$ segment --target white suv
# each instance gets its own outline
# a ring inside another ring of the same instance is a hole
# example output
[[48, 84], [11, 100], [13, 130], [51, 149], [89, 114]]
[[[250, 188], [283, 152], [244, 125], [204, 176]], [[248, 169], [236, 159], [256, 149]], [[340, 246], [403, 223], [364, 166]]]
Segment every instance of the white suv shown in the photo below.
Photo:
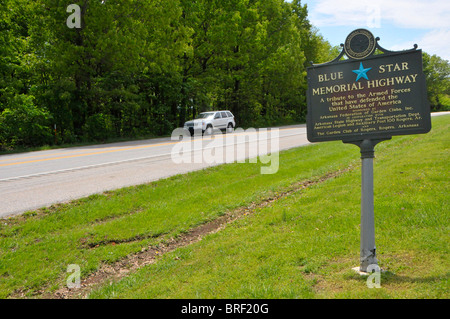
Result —
[[201, 130], [202, 134], [212, 135], [214, 129], [226, 130], [226, 133], [233, 132], [235, 125], [234, 115], [229, 111], [226, 110], [222, 111], [216, 111], [204, 112], [199, 114], [195, 120], [187, 121], [184, 125], [184, 129], [188, 130], [192, 136], [195, 132]]

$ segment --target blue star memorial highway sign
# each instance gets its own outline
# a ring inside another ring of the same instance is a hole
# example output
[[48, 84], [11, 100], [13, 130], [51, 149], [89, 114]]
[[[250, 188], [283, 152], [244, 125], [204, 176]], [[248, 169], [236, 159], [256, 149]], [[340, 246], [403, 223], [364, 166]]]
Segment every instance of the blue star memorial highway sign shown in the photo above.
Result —
[[[359, 29], [365, 32], [354, 32], [349, 41], [349, 48], [345, 48], [335, 60], [323, 64], [313, 65], [307, 69], [308, 79], [307, 104], [308, 108], [307, 121], [307, 132], [308, 140], [312, 142], [335, 140], [349, 141], [370, 138], [390, 138], [394, 135], [400, 135], [426, 133], [431, 129], [430, 111], [427, 99], [425, 78], [422, 69], [422, 50], [413, 49], [397, 52], [388, 51], [378, 45], [377, 41], [367, 37], [364, 29]], [[386, 53], [374, 55], [375, 48]], [[347, 55], [347, 59], [342, 59], [346, 52], [351, 52], [351, 56]]]
[[[360, 265], [357, 269], [361, 272], [369, 273], [377, 263], [375, 240], [373, 186], [373, 162], [375, 145], [396, 135], [427, 133], [431, 128], [430, 109], [427, 99], [425, 78], [422, 68], [422, 52], [415, 47], [410, 50], [395, 52], [384, 49], [378, 44], [378, 40], [366, 29], [356, 29], [347, 37], [341, 53], [331, 62], [312, 66], [307, 69], [308, 88], [307, 95], [307, 137], [310, 142], [317, 142], [339, 140], [359, 146], [361, 153], [361, 224]], [[376, 48], [383, 54], [374, 55]], [[345, 54], [348, 59], [343, 59]]]

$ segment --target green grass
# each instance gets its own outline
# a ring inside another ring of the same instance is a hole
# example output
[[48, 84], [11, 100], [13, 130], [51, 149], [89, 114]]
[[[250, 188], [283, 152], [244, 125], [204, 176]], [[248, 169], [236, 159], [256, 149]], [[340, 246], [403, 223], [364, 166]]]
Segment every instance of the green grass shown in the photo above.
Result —
[[287, 188], [296, 181], [311, 178], [346, 166], [355, 151], [351, 146], [343, 146], [337, 143], [332, 145], [319, 145], [298, 150], [287, 151], [280, 155], [281, 167], [277, 175], [260, 175], [261, 164], [240, 163], [218, 166], [189, 174], [177, 176], [145, 185], [127, 188], [101, 195], [95, 195], [70, 204], [28, 213], [23, 216], [2, 220], [0, 226], [0, 297], [6, 297], [18, 290], [26, 291], [31, 295], [51, 283], [54, 289], [63, 282], [68, 264], [80, 264], [83, 277], [98, 269], [102, 263], [114, 262], [149, 245], [155, 245], [190, 229], [195, 226], [223, 215], [227, 211], [259, 201]]
[[375, 172], [376, 224], [376, 235], [380, 265], [385, 271], [381, 278], [381, 289], [368, 289], [365, 278], [351, 271], [359, 262], [360, 170], [355, 170], [280, 200], [230, 225], [222, 231], [208, 236], [200, 242], [165, 255], [157, 262], [116, 283], [110, 284], [90, 294], [90, 298], [449, 298], [449, 287], [448, 252], [449, 232], [448, 169], [449, 147], [448, 119], [441, 118], [434, 121], [435, 129], [427, 135], [396, 138], [378, 147]]
[[237, 208], [259, 202], [277, 193], [291, 189], [293, 184], [303, 180], [317, 179], [325, 174], [353, 165], [353, 169], [344, 174], [283, 198], [234, 222], [221, 231], [207, 236], [201, 241], [166, 254], [153, 265], [147, 266], [116, 283], [109, 284], [91, 293], [90, 298], [406, 298], [448, 298], [449, 279], [448, 274], [449, 209], [448, 200], [449, 118], [445, 116], [433, 119], [433, 130], [425, 135], [397, 137], [376, 147], [375, 190], [376, 239], [380, 266], [388, 271], [382, 274], [381, 289], [368, 289], [363, 278], [350, 271], [359, 261], [359, 225], [360, 185], [359, 150], [354, 146], [337, 142], [323, 143], [282, 152], [280, 156], [280, 169], [276, 175], [260, 175], [260, 164], [237, 164], [223, 165], [151, 183], [94, 196], [66, 205], [29, 213], [24, 216], [0, 221], [0, 297], [5, 298], [23, 290], [30, 296], [39, 291], [52, 291], [65, 283], [67, 264], [80, 264], [83, 278], [105, 263], [111, 263], [151, 245], [155, 245]]

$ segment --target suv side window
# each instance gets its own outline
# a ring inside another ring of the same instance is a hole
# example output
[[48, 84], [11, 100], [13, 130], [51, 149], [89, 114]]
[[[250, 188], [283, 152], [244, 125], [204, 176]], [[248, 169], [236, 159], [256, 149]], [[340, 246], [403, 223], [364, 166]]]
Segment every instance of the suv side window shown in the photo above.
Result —
[[232, 113], [228, 111], [227, 112], [227, 113], [229, 117], [233, 117]]
[[223, 118], [227, 118], [228, 116], [226, 112], [221, 112], [222, 119]]
[[221, 112], [217, 112], [214, 117], [214, 119], [218, 119], [221, 118], [220, 113]]

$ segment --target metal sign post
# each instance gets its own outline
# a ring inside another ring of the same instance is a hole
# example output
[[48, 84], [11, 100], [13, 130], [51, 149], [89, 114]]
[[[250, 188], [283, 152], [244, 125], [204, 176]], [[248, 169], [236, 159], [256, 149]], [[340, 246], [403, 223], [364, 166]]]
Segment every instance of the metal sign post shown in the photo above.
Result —
[[361, 212], [360, 257], [360, 263], [359, 272], [368, 272], [368, 267], [371, 265], [379, 265], [376, 256], [375, 233], [374, 210], [374, 176], [373, 172], [374, 162], [374, 149], [375, 145], [390, 138], [376, 140], [366, 139], [361, 141], [349, 142], [343, 142], [354, 144], [360, 147], [362, 164], [361, 173]]

